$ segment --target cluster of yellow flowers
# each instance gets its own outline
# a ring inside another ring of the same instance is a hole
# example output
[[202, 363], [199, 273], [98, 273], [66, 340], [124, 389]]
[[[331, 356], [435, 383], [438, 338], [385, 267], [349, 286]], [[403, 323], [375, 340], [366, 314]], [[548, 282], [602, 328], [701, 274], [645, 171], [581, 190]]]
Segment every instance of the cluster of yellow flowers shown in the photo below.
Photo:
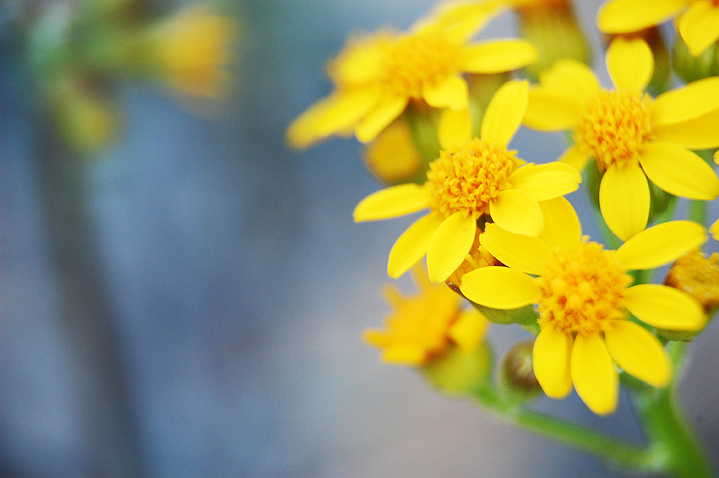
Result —
[[[368, 166], [389, 186], [361, 200], [354, 211], [354, 221], [373, 221], [429, 210], [398, 237], [389, 254], [388, 275], [397, 279], [426, 255], [428, 275], [421, 284], [419, 297], [400, 299], [396, 291], [388, 295], [396, 310], [387, 318], [386, 331], [368, 331], [365, 340], [383, 350], [383, 360], [423, 367], [452, 346], [471, 347], [483, 337], [482, 320], [520, 324], [536, 334], [532, 356], [533, 374], [547, 397], [564, 398], [573, 389], [597, 415], [616, 410], [621, 370], [654, 387], [665, 387], [672, 379], [672, 364], [663, 345], [671, 338], [688, 338], [702, 329], [708, 320], [706, 303], [717, 304], [719, 285], [687, 284], [716, 273], [716, 258], [709, 262], [698, 251], [708, 237], [703, 220], [671, 220], [675, 197], [702, 203], [719, 197], [719, 179], [708, 161], [694, 151], [719, 148], [719, 77], [709, 76], [651, 97], [646, 91], [655, 73], [655, 38], [645, 30], [680, 14], [677, 29], [692, 55], [699, 56], [719, 39], [719, 2], [706, 0], [609, 0], [599, 9], [598, 27], [609, 36], [605, 63], [614, 88], [604, 88], [586, 62], [590, 58], [583, 47], [567, 54], [566, 43], [586, 45], [568, 0], [488, 0], [444, 3], [404, 34], [386, 30], [352, 39], [327, 68], [336, 90], [300, 115], [288, 129], [288, 143], [301, 148], [330, 136], [352, 134], [368, 145]], [[544, 132], [569, 131], [570, 146], [558, 160], [544, 165], [531, 162], [532, 151], [518, 152], [508, 146], [520, 126]], [[565, 195], [579, 189], [583, 175], [601, 216], [615, 251], [583, 236], [579, 218]], [[517, 38], [470, 43], [486, 22], [512, 8], [522, 21], [533, 20], [520, 30], [531, 40], [543, 37], [542, 45]], [[649, 283], [650, 271], [691, 253], [693, 273], [670, 273], [665, 285]], [[523, 68], [532, 81], [510, 78], [511, 72]], [[460, 307], [462, 297], [478, 309], [470, 315]], [[719, 235], [719, 221], [710, 231]]]

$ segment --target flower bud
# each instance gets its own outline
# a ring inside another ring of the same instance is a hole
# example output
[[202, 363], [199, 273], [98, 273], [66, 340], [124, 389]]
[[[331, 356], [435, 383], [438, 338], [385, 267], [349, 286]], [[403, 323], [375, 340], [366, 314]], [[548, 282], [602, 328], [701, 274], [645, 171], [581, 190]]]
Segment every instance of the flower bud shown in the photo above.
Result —
[[411, 131], [404, 119], [400, 118], [394, 122], [379, 134], [375, 140], [366, 147], [364, 157], [366, 166], [376, 178], [386, 185], [392, 185], [410, 182], [420, 183], [426, 181], [425, 163], [413, 140]]
[[453, 347], [424, 366], [420, 370], [429, 383], [442, 392], [452, 395], [461, 395], [474, 392], [487, 385], [493, 368], [493, 355], [491, 346], [487, 341], [483, 341], [480, 345], [466, 352], [457, 347]]
[[532, 357], [534, 342], [533, 340], [518, 342], [507, 352], [502, 361], [500, 367], [500, 383], [504, 390], [516, 400], [523, 401], [529, 400], [534, 398], [542, 391], [541, 387], [534, 374]]

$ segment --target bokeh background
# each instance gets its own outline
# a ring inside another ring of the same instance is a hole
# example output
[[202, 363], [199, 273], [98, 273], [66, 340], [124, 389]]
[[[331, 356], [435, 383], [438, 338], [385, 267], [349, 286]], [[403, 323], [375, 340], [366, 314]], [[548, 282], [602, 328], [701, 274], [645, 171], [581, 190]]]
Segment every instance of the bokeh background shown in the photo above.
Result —
[[[287, 150], [282, 135], [291, 119], [331, 89], [321, 70], [326, 59], [340, 50], [348, 33], [390, 25], [403, 30], [433, 6], [431, 0], [247, 0], [221, 5], [243, 24], [230, 69], [236, 84], [221, 106], [202, 113], [155, 84], [123, 82], [117, 100], [125, 118], [121, 137], [102, 152], [79, 156], [60, 148], [36, 119], [38, 112], [25, 99], [12, 68], [19, 60], [15, 51], [3, 49], [0, 55], [0, 477], [488, 477], [625, 476], [593, 458], [504, 425], [471, 403], [442, 397], [410, 369], [379, 364], [376, 351], [360, 342], [362, 329], [380, 324], [388, 309], [377, 292], [386, 279], [386, 257], [393, 242], [414, 218], [355, 225], [350, 216], [356, 202], [379, 187], [362, 165], [360, 144], [353, 140], [334, 139], [300, 153]], [[719, 470], [719, 346], [719, 330], [714, 322], [692, 345], [691, 362], [682, 381], [681, 397], [715, 468]], [[625, 395], [615, 416], [595, 417], [574, 394], [564, 401], [538, 400], [534, 407], [633, 440], [642, 440]], [[521, 131], [512, 144], [526, 160], [553, 161], [562, 151], [561, 137]], [[489, 334], [498, 356], [526, 333], [517, 326], [494, 327]], [[514, 36], [514, 21], [507, 14], [493, 23], [481, 36]], [[599, 1], [577, 1], [585, 25], [591, 26]], [[591, 216], [581, 193], [570, 195], [586, 222]], [[178, 2], [156, 2], [159, 8], [178, 9]], [[411, 291], [410, 280], [402, 279], [399, 286]], [[601, 55], [596, 64], [606, 81]], [[585, 225], [585, 232], [596, 237], [596, 229]], [[600, 37], [590, 28], [596, 48]]]

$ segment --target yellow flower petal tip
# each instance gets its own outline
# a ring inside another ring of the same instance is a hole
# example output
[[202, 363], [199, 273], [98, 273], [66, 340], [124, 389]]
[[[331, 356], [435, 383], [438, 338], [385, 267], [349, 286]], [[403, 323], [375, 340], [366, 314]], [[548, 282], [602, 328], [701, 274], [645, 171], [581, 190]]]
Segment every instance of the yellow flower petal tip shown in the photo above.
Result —
[[368, 196], [358, 203], [353, 212], [353, 218], [355, 222], [364, 222], [396, 217], [412, 213], [428, 207], [430, 199], [425, 189], [421, 186], [414, 184], [404, 184], [387, 188], [374, 193]]

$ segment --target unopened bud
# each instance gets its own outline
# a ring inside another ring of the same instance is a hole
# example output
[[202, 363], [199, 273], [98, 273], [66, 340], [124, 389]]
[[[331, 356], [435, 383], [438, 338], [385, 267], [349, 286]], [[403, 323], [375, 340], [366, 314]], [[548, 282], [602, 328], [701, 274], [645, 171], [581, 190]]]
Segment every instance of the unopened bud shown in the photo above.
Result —
[[534, 341], [530, 340], [517, 343], [507, 352], [502, 361], [500, 368], [500, 382], [507, 392], [511, 394], [514, 398], [523, 401], [533, 399], [540, 393], [542, 389], [534, 374], [532, 357]]

